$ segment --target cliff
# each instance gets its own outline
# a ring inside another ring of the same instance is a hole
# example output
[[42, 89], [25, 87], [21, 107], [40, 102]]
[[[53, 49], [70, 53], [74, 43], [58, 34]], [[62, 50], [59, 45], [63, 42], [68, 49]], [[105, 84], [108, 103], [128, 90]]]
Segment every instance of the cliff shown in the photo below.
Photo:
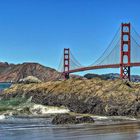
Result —
[[86, 80], [80, 80], [72, 79], [65, 81], [48, 82], [44, 83], [32, 84], [16, 84], [14, 85], [10, 88], [5, 90], [2, 96], [4, 98], [23, 97], [23, 96], [27, 98], [32, 97], [32, 102], [39, 103], [39, 104], [57, 106], [62, 106], [62, 105], [70, 109], [71, 111], [81, 113], [88, 113], [100, 115], [107, 115], [136, 116], [140, 116], [140, 84], [137, 83], [127, 82], [118, 79], [114, 80], [102, 80], [98, 78], [94, 78], [96, 79]]

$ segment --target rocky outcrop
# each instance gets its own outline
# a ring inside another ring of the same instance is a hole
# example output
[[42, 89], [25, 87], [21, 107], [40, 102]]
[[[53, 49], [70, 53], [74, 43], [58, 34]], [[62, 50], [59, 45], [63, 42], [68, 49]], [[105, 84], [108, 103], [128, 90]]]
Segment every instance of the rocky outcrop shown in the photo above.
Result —
[[17, 84], [4, 91], [2, 98], [23, 97], [23, 96], [27, 98], [31, 97], [32, 95], [32, 102], [39, 103], [39, 104], [57, 106], [62, 106], [62, 105], [66, 107], [71, 111], [81, 113], [88, 113], [100, 115], [107, 115], [128, 116], [140, 116], [140, 84], [138, 83], [126, 82], [122, 80], [102, 80], [98, 78], [94, 78], [96, 79], [86, 80], [77, 80], [73, 79], [65, 81], [61, 81], [51, 82], [36, 84]]
[[0, 82], [17, 82], [21, 79], [23, 79], [28, 76], [34, 76], [41, 80], [42, 81], [51, 81], [58, 80], [61, 76], [59, 72], [58, 72], [54, 69], [47, 67], [44, 66], [37, 63], [30, 63], [16, 64], [18, 65], [5, 63], [0, 63]]
[[94, 123], [94, 119], [92, 117], [88, 116], [82, 116], [78, 117], [74, 115], [66, 114], [58, 114], [53, 118], [52, 123], [53, 124], [73, 124], [88, 123]]

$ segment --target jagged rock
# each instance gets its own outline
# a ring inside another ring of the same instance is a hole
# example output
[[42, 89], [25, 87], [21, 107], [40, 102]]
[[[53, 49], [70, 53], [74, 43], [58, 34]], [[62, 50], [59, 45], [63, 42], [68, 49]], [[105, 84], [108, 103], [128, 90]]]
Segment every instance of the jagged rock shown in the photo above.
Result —
[[52, 121], [52, 124], [72, 124], [87, 123], [93, 123], [94, 122], [93, 118], [89, 116], [85, 116], [77, 117], [73, 115], [67, 114], [59, 114], [55, 116]]
[[37, 77], [31, 76], [29, 76], [23, 79], [20, 79], [18, 83], [22, 83], [26, 84], [33, 83], [41, 83], [41, 79], [40, 81]]
[[16, 84], [7, 89], [4, 90], [1, 98], [7, 98], [21, 97], [23, 96], [28, 98], [32, 97], [32, 102], [39, 104], [54, 106], [63, 106], [67, 107], [70, 111], [80, 113], [87, 113], [99, 115], [108, 115], [129, 116], [140, 116], [140, 83], [136, 83], [124, 81], [119, 79], [113, 80], [102, 80], [99, 78], [93, 78], [95, 79], [87, 80], [82, 80], [72, 79], [64, 81], [50, 82], [35, 84]]
[[94, 119], [92, 117], [88, 116], [84, 116], [80, 117], [75, 119], [77, 119], [77, 123], [94, 123]]

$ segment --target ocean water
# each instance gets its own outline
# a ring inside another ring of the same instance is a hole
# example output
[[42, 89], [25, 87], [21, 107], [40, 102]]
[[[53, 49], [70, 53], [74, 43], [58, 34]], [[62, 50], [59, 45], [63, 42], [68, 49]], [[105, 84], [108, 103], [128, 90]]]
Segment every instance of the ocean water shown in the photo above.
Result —
[[25, 118], [21, 117], [23, 118], [10, 118], [5, 120], [3, 117], [0, 122], [0, 139], [3, 140], [54, 140], [139, 140], [140, 138], [140, 122], [138, 121], [127, 121], [111, 123], [109, 121], [105, 122], [96, 122], [95, 124], [91, 124], [71, 125], [52, 125], [51, 123], [51, 119], [53, 118]]
[[3, 82], [4, 83], [0, 83], [0, 90], [2, 90], [11, 86], [11, 83], [7, 83]]
[[[44, 106], [31, 103], [31, 99], [24, 99], [15, 98], [15, 99], [0, 101], [0, 140], [140, 140], [140, 121], [139, 119], [124, 117], [116, 117], [96, 116], [92, 115], [95, 121], [96, 122], [92, 124], [64, 125], [53, 125], [51, 122], [53, 117], [51, 116], [57, 113], [67, 113], [70, 111], [66, 108], [62, 107], [60, 108], [56, 107]], [[2, 89], [3, 89], [10, 86], [8, 85], [1, 85]]]

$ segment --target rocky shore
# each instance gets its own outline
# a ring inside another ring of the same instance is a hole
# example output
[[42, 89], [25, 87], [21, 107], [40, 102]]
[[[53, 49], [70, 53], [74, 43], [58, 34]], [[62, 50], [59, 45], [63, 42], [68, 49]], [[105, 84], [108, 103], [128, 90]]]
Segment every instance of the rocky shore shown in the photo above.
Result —
[[123, 81], [118, 79], [114, 80], [102, 80], [98, 78], [94, 78], [96, 79], [89, 79], [91, 80], [83, 79], [85, 80], [72, 79], [65, 81], [48, 82], [44, 83], [36, 83], [26, 84], [20, 83], [22, 84], [16, 84], [12, 85], [9, 89], [4, 90], [3, 94], [1, 94], [1, 99], [7, 99], [17, 97], [22, 97], [31, 98], [32, 96], [32, 102], [39, 104], [53, 106], [63, 106], [67, 107], [70, 111], [80, 113], [87, 113], [99, 115], [116, 116], [134, 116], [139, 117], [140, 115], [140, 84], [136, 83], [128, 82]]

